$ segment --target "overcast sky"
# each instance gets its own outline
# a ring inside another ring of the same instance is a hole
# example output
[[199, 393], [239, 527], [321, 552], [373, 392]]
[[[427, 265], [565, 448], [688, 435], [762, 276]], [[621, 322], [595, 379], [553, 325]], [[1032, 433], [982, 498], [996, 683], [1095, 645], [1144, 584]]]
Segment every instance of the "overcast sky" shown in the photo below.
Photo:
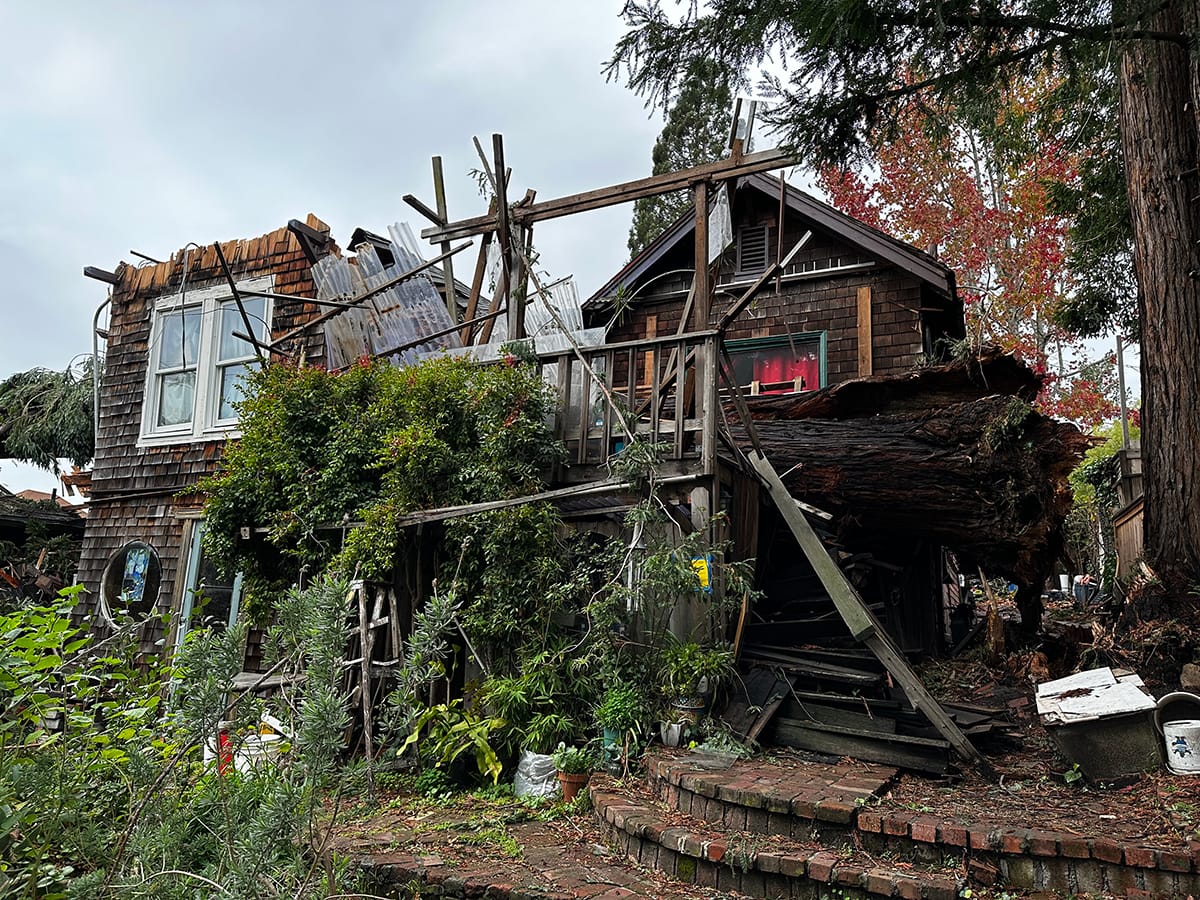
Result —
[[[36, 366], [58, 369], [91, 349], [91, 321], [107, 287], [80, 274], [86, 264], [111, 270], [134, 249], [162, 260], [186, 243], [253, 237], [313, 212], [329, 224], [342, 247], [358, 225], [382, 233], [396, 220], [425, 224], [400, 198], [411, 192], [433, 206], [430, 157], [443, 156], [451, 218], [486, 212], [469, 170], [478, 166], [471, 139], [476, 134], [490, 151], [492, 132], [502, 132], [518, 198], [531, 186], [542, 200], [650, 174], [650, 151], [662, 121], [620, 84], [606, 82], [600, 70], [621, 30], [619, 0], [410, 3], [226, 2], [0, 2], [0, 378]], [[556, 276], [574, 273], [583, 293], [599, 287], [625, 261], [629, 208], [625, 206], [540, 224], [535, 235], [545, 268]], [[11, 464], [0, 465], [0, 482], [11, 488], [54, 486], [54, 478]]]

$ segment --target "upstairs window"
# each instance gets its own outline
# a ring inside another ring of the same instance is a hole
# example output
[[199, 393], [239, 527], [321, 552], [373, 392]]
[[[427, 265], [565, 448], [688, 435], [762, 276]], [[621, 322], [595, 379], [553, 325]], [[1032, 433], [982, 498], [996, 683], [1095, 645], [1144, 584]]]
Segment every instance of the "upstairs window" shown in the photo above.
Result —
[[[147, 371], [147, 382], [141, 432], [142, 444], [171, 443], [210, 439], [236, 428], [237, 414], [234, 404], [243, 396], [245, 375], [259, 363], [253, 345], [234, 333], [246, 333], [246, 326], [227, 286], [223, 285], [158, 299], [152, 316]], [[266, 297], [243, 297], [242, 301], [255, 338], [262, 343], [269, 339], [271, 307]], [[268, 291], [273, 280], [268, 277], [245, 281], [238, 288], [253, 291]]]

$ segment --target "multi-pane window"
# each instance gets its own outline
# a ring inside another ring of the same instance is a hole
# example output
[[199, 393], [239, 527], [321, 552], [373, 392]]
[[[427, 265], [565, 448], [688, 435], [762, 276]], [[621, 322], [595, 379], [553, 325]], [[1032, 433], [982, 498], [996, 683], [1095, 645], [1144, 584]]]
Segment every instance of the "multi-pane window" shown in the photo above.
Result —
[[169, 427], [191, 422], [193, 417], [202, 314], [201, 306], [192, 306], [162, 314], [159, 320], [158, 349], [158, 361], [156, 375], [158, 413], [156, 419], [156, 427]]
[[[234, 302], [226, 302], [220, 307], [221, 324], [216, 364], [218, 395], [217, 421], [237, 420], [237, 413], [234, 404], [243, 397], [244, 380], [250, 369], [258, 360], [252, 343], [234, 335], [247, 333], [241, 313]], [[262, 298], [248, 298], [243, 300], [243, 307], [257, 340], [262, 341], [269, 333], [266, 323], [266, 300]]]
[[[152, 321], [145, 406], [143, 412], [142, 442], [149, 443], [204, 439], [214, 432], [225, 432], [236, 426], [238, 415], [235, 404], [243, 395], [246, 374], [259, 362], [253, 345], [238, 334], [251, 334], [262, 343], [270, 338], [270, 303], [265, 297], [242, 297], [242, 303], [250, 329], [226, 286], [197, 290], [160, 299], [156, 304]], [[264, 291], [270, 287], [271, 278], [260, 278], [238, 285], [244, 290]]]

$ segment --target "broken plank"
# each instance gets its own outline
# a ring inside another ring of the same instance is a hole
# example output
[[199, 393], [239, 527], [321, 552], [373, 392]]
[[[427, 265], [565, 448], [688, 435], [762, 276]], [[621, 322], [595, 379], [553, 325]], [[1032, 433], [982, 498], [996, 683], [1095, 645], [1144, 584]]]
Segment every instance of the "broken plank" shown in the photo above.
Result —
[[[757, 644], [758, 649], [779, 653], [786, 653], [794, 657], [808, 659], [840, 666], [844, 668], [858, 669], [875, 673], [879, 673], [883, 670], [877, 658], [867, 651], [857, 648], [843, 648], [833, 649], [805, 646], [800, 648]], [[822, 600], [828, 601], [826, 597], [822, 596]]]
[[946, 774], [949, 769], [949, 743], [945, 741], [865, 732], [854, 729], [778, 717], [775, 727], [775, 742], [780, 745], [838, 756], [850, 756], [857, 759], [935, 774]]
[[896, 720], [886, 716], [869, 714], [863, 711], [858, 711], [796, 698], [792, 698], [785, 709], [786, 717], [801, 720], [809, 720], [820, 724], [831, 725], [887, 734], [894, 734], [898, 732]]
[[[513, 216], [522, 222], [530, 223], [619, 204], [687, 188], [699, 180], [714, 180], [738, 177], [790, 165], [795, 158], [778, 149], [770, 149], [746, 155], [737, 160], [727, 159], [706, 163], [699, 166], [536, 203], [514, 209]], [[423, 229], [419, 235], [432, 243], [469, 236], [497, 228], [498, 214], [490, 214]]]
[[776, 699], [786, 697], [792, 689], [791, 680], [777, 670], [763, 666], [756, 666], [750, 670], [733, 690], [731, 697], [720, 714], [720, 718], [738, 735], [747, 736], [755, 724], [761, 710]]
[[[399, 527], [437, 522], [529, 503], [589, 495], [619, 492], [630, 489], [629, 483], [622, 481], [597, 481], [501, 500], [418, 511], [395, 517], [392, 523]], [[695, 481], [702, 477], [698, 475], [681, 475], [658, 479], [658, 484], [675, 484]], [[348, 523], [352, 528], [360, 523]]]
[[832, 681], [856, 687], [877, 687], [881, 681], [881, 675], [864, 672], [859, 669], [853, 669], [768, 651], [761, 651], [756, 648], [747, 647], [743, 649], [743, 658], [769, 663], [779, 668], [820, 680]]
[[781, 708], [786, 698], [786, 693], [780, 693], [764, 705], [745, 736], [747, 741], [757, 741], [764, 730]]

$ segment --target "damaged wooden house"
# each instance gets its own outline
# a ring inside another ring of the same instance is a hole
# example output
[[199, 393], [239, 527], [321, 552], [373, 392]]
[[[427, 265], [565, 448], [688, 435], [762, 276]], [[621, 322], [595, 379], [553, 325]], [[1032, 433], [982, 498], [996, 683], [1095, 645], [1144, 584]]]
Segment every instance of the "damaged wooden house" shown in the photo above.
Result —
[[[236, 622], [242, 595], [241, 578], [220, 574], [203, 554], [203, 497], [194, 492], [197, 482], [217, 471], [226, 442], [238, 437], [238, 415], [233, 405], [241, 395], [241, 374], [271, 358], [342, 369], [364, 354], [408, 358], [412, 351], [434, 352], [451, 344], [449, 337], [428, 337], [453, 321], [444, 299], [447, 281], [435, 263], [418, 259], [412, 237], [397, 225], [389, 239], [358, 228], [351, 237], [355, 266], [350, 266], [322, 223], [312, 215], [257, 238], [182, 249], [167, 261], [121, 266], [111, 273], [93, 269], [85, 273], [112, 283], [104, 376], [100, 385], [90, 511], [77, 578], [90, 592], [77, 611], [106, 628], [127, 613], [144, 620], [142, 643], [147, 653], [178, 645], [200, 618], [192, 615], [193, 600], [203, 593], [207, 623]], [[248, 672], [259, 666], [256, 631], [245, 654]], [[341, 294], [358, 297], [359, 306], [314, 296]], [[457, 304], [464, 290], [450, 278], [449, 303]], [[170, 613], [168, 625], [150, 613]]]
[[[609, 474], [608, 461], [635, 439], [661, 446], [661, 483], [698, 530], [719, 510], [738, 557], [756, 560], [756, 580], [766, 599], [745, 615], [736, 638], [744, 660], [766, 672], [742, 706], [779, 708], [799, 690], [844, 697], [894, 681], [898, 695], [879, 701], [921, 719], [907, 744], [985, 764], [964, 733], [985, 717], [965, 711], [950, 714], [932, 700], [907, 664], [906, 653], [938, 652], [946, 646], [948, 613], [958, 600], [957, 564], [1006, 576], [1022, 587], [1022, 608], [1032, 621], [1070, 499], [1065, 479], [1082, 448], [1077, 430], [1043, 417], [1031, 407], [1041, 384], [1027, 368], [1001, 354], [955, 363], [965, 323], [952, 272], [931, 256], [859, 223], [766, 173], [792, 162], [777, 150], [745, 154], [736, 140], [728, 160], [548, 201], [531, 192], [512, 204], [501, 138], [493, 136], [494, 159], [484, 161], [496, 201], [486, 214], [457, 222], [408, 196], [404, 198], [432, 223], [420, 233], [438, 254], [426, 263], [400, 226], [384, 237], [360, 230], [351, 238], [352, 265], [315, 217], [252, 240], [179, 251], [171, 260], [101, 274], [114, 284], [89, 521], [79, 575], [102, 619], [114, 608], [170, 611], [171, 625], [146, 635], [147, 644], [174, 645], [191, 626], [191, 601], [202, 584], [209, 598], [206, 614], [232, 621], [238, 614], [240, 578], [221, 579], [204, 560], [202, 498], [188, 491], [218, 465], [224, 443], [237, 436], [237, 373], [277, 355], [338, 369], [364, 354], [405, 362], [427, 352], [470, 352], [485, 362], [503, 339], [532, 341], [540, 369], [558, 397], [554, 428], [566, 451], [540, 497], [560, 504], [568, 521], [583, 530], [620, 529], [627, 489]], [[569, 283], [546, 284], [530, 258], [535, 223], [683, 188], [693, 192], [694, 208], [583, 303]], [[870, 742], [828, 726], [816, 739], [792, 726], [792, 744], [845, 752]], [[470, 285], [454, 278], [452, 256], [479, 240]], [[406, 519], [427, 524], [475, 510], [427, 510]], [[252, 638], [246, 669], [260, 663]], [[867, 745], [866, 758], [893, 758]]]

